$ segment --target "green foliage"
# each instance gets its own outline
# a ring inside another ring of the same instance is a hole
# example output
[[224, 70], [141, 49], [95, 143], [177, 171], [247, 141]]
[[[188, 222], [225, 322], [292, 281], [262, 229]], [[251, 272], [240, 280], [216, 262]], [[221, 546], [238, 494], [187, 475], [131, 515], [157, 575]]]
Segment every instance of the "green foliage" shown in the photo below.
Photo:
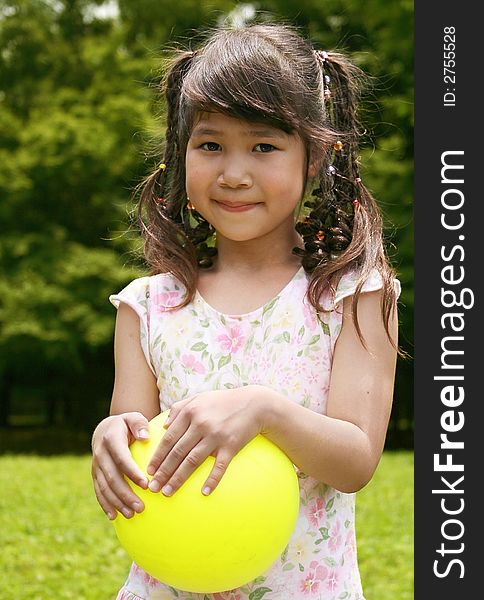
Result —
[[[0, 376], [4, 375], [4, 391], [0, 393], [0, 408], [10, 387], [21, 383], [26, 369], [35, 371], [35, 387], [46, 390], [53, 371], [61, 377], [73, 370], [95, 381], [96, 361], [92, 357], [111, 347], [114, 316], [106, 297], [145, 270], [136, 251], [140, 244], [132, 233], [125, 235], [132, 189], [153, 163], [146, 141], [149, 133], [161, 136], [164, 109], [154, 103], [163, 47], [196, 43], [200, 30], [215, 24], [241, 3], [230, 0], [179, 0], [119, 0], [119, 16], [101, 19], [94, 10], [103, 0], [0, 0], [0, 218], [2, 233], [0, 244]], [[295, 24], [321, 48], [342, 48], [372, 77], [361, 115], [368, 132], [362, 154], [363, 178], [380, 201], [386, 220], [389, 252], [402, 283], [402, 346], [412, 353], [412, 310], [413, 306], [412, 251], [412, 3], [408, 0], [386, 3], [382, 0], [368, 0], [363, 7], [359, 0], [300, 0], [263, 0], [256, 5], [269, 18], [284, 19]], [[404, 380], [395, 395], [408, 406], [411, 368], [404, 368]], [[95, 386], [88, 393], [99, 394]]]
[[[0, 460], [0, 537], [2, 544], [0, 571], [6, 584], [0, 588], [0, 600], [22, 599], [97, 600], [114, 598], [126, 578], [131, 561], [118, 544], [113, 527], [96, 502], [91, 482], [89, 456], [40, 458], [35, 456], [2, 456]], [[372, 600], [411, 600], [413, 596], [413, 546], [412, 501], [413, 495], [412, 454], [408, 453], [385, 453], [372, 482], [357, 495], [357, 523], [358, 553], [365, 596]]]

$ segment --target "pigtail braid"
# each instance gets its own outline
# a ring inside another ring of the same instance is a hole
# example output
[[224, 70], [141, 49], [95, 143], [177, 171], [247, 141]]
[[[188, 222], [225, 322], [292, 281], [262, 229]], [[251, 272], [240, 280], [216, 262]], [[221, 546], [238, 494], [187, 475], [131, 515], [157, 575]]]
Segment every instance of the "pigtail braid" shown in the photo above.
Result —
[[321, 72], [321, 90], [328, 124], [335, 137], [322, 161], [319, 176], [319, 186], [312, 193], [312, 199], [304, 204], [310, 211], [309, 216], [295, 226], [304, 239], [304, 249], [295, 250], [302, 258], [303, 266], [315, 274], [309, 285], [308, 295], [312, 303], [317, 303], [319, 310], [324, 310], [318, 300], [327, 285], [334, 291], [343, 273], [348, 266], [358, 272], [359, 278], [353, 305], [353, 317], [359, 337], [363, 340], [357, 317], [358, 298], [364, 282], [375, 266], [382, 276], [384, 290], [382, 311], [387, 334], [390, 315], [396, 299], [393, 284], [393, 274], [388, 265], [383, 246], [381, 216], [375, 200], [363, 184], [360, 177], [358, 160], [360, 129], [357, 112], [361, 71], [344, 56], [338, 53], [316, 51], [315, 56]]
[[144, 252], [147, 260], [155, 272], [171, 272], [188, 288], [192, 286], [191, 282], [198, 277], [198, 266], [206, 266], [216, 252], [215, 248], [208, 247], [205, 240], [214, 233], [211, 225], [196, 212], [188, 209], [184, 183], [185, 179], [185, 160], [180, 151], [180, 140], [179, 123], [181, 90], [184, 78], [191, 66], [195, 52], [187, 51], [178, 54], [172, 62], [162, 85], [167, 107], [165, 140], [163, 145], [161, 162], [152, 174], [145, 178], [137, 188], [140, 193], [137, 215], [140, 228], [144, 237]]

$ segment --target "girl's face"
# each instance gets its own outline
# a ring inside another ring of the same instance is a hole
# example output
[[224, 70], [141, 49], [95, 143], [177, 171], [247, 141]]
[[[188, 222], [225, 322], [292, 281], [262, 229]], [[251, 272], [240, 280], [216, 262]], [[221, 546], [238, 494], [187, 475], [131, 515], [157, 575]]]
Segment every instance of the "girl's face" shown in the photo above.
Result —
[[306, 152], [302, 140], [296, 135], [291, 135], [265, 124], [255, 124], [217, 113], [203, 113], [194, 128], [188, 143], [186, 155], [186, 185], [187, 195], [197, 211], [214, 227], [218, 234], [233, 241], [247, 241], [264, 238], [269, 241], [283, 235], [290, 236], [290, 241], [294, 241], [294, 214], [303, 194], [307, 170]]

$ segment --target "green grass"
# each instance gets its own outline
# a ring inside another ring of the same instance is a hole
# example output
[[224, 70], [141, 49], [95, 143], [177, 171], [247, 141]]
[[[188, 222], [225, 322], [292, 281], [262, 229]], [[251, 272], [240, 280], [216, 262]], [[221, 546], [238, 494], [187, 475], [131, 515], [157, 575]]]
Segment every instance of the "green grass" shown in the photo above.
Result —
[[413, 520], [413, 499], [414, 495], [413, 476], [413, 452], [385, 452], [371, 482], [357, 494], [356, 513], [356, 525], [359, 563], [364, 592], [367, 600], [414, 600], [413, 557], [413, 541], [414, 537]]
[[[118, 545], [113, 527], [97, 505], [91, 485], [89, 456], [62, 456], [42, 457], [22, 455], [0, 455], [0, 572], [2, 576], [0, 600], [65, 600], [112, 600], [125, 578], [131, 561]], [[367, 600], [410, 600], [413, 596], [413, 458], [411, 452], [387, 453], [383, 457], [372, 482], [357, 495], [357, 519], [358, 549], [362, 579]]]

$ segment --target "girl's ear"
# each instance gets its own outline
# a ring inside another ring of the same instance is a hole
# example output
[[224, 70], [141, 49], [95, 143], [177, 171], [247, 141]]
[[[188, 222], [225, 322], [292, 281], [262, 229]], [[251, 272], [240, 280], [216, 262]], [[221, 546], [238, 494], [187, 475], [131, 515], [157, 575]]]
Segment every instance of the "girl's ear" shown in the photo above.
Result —
[[317, 176], [318, 172], [318, 165], [316, 164], [317, 163], [313, 161], [309, 163], [308, 168], [308, 178], [313, 178]]

